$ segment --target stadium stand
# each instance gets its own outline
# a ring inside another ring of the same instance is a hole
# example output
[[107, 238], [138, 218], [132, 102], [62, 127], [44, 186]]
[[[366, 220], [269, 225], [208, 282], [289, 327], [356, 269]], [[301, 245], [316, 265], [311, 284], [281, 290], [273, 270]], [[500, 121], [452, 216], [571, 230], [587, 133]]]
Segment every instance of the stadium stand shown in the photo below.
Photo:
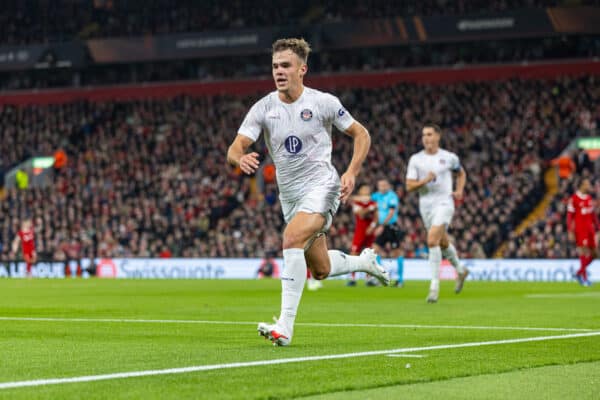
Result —
[[540, 8], [556, 6], [587, 5], [598, 5], [598, 0], [582, 0], [575, 2], [566, 0], [462, 1], [428, 0], [416, 2], [408, 1], [391, 2], [382, 0], [323, 1], [297, 2], [287, 0], [279, 1], [276, 8], [268, 0], [223, 2], [215, 0], [207, 0], [200, 3], [194, 1], [154, 0], [142, 2], [115, 0], [54, 0], [33, 0], [19, 1], [11, 0], [3, 2], [3, 11], [0, 16], [0, 35], [3, 44], [18, 45], [83, 39], [142, 35], [260, 27], [266, 26], [314, 23], [377, 17], [476, 13], [528, 8]]
[[[261, 194], [252, 180], [224, 167], [223, 154], [249, 106], [258, 96], [243, 96], [180, 97], [173, 99], [97, 102], [81, 101], [57, 105], [3, 106], [0, 112], [0, 129], [8, 133], [0, 145], [4, 154], [14, 154], [13, 162], [31, 155], [48, 154], [61, 147], [68, 153], [68, 165], [56, 172], [54, 187], [24, 191], [8, 190], [6, 199], [0, 205], [2, 258], [11, 258], [9, 246], [21, 218], [33, 215], [38, 233], [38, 250], [42, 256], [58, 259], [86, 256], [262, 256], [264, 252], [280, 250], [279, 234], [283, 223], [273, 184], [266, 184]], [[458, 210], [452, 230], [462, 257], [489, 257], [508, 236], [515, 225], [533, 208], [543, 193], [542, 170], [575, 136], [587, 134], [578, 115], [588, 112], [594, 92], [593, 76], [538, 80], [508, 80], [440, 85], [400, 84], [382, 89], [347, 89], [336, 91], [347, 108], [369, 127], [374, 143], [362, 181], [374, 183], [382, 170], [398, 188], [401, 199], [401, 226], [405, 234], [403, 246], [408, 257], [426, 245], [417, 213], [416, 196], [406, 196], [402, 188], [408, 155], [419, 148], [421, 121], [433, 120], [445, 127], [444, 145], [459, 154], [470, 177], [464, 204]], [[336, 248], [347, 249], [351, 240], [351, 212], [342, 207], [329, 236]], [[351, 141], [335, 135], [334, 163], [340, 168], [348, 162]]]
[[[424, 44], [356, 49], [344, 49], [313, 53], [308, 61], [311, 74], [365, 71], [363, 72], [436, 66], [461, 66], [474, 64], [524, 62], [600, 57], [600, 36], [572, 35], [536, 38], [497, 40], [473, 42]], [[224, 57], [156, 62], [99, 65], [82, 69], [62, 69], [0, 72], [0, 90], [11, 90], [96, 86], [145, 82], [178, 81], [182, 80], [209, 81], [232, 79], [242, 79], [270, 76], [268, 54], [239, 57]]]
[[[567, 206], [570, 197], [577, 189], [579, 180], [583, 177], [590, 178], [594, 186], [591, 191], [593, 195], [600, 192], [600, 184], [594, 177], [600, 175], [600, 158], [593, 163], [589, 162], [584, 165], [578, 164], [576, 173], [559, 181], [559, 189], [552, 199], [551, 204], [547, 207], [543, 216], [525, 228], [521, 234], [511, 234], [502, 256], [508, 258], [547, 258], [551, 259], [566, 258], [578, 258], [576, 246], [568, 239], [568, 233], [566, 224]], [[578, 154], [573, 154], [575, 160]]]

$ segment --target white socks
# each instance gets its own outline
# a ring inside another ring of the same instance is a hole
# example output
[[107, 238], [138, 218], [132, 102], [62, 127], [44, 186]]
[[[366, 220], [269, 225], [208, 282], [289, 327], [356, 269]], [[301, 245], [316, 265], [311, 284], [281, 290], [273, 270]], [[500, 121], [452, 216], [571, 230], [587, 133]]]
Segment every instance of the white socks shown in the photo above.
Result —
[[300, 248], [283, 249], [284, 267], [283, 272], [281, 276], [282, 291], [281, 312], [278, 322], [287, 330], [286, 334], [293, 335], [293, 327], [298, 307], [306, 280], [307, 272], [307, 266], [304, 254], [304, 250]]
[[[286, 334], [292, 335], [294, 323], [298, 307], [306, 280], [307, 272], [307, 266], [303, 249], [299, 248], [283, 249], [284, 267], [281, 277], [282, 290], [281, 313], [278, 322], [287, 330]], [[328, 276], [337, 276], [360, 271], [367, 272], [368, 265], [364, 265], [364, 260], [359, 256], [354, 256], [348, 255], [338, 250], [328, 250], [331, 268]]]
[[354, 256], [348, 255], [338, 250], [329, 250], [328, 252], [330, 260], [330, 272], [328, 276], [333, 276], [344, 275], [352, 272], [365, 271], [364, 261], [358, 256]]
[[431, 268], [432, 276], [430, 287], [430, 290], [439, 290], [439, 272], [442, 259], [442, 252], [440, 246], [429, 248], [429, 263]]
[[458, 273], [462, 273], [464, 272], [464, 268], [460, 262], [459, 258], [458, 257], [456, 249], [453, 244], [449, 244], [447, 248], [442, 250], [442, 254], [443, 258], [447, 259], [454, 267], [457, 271]]

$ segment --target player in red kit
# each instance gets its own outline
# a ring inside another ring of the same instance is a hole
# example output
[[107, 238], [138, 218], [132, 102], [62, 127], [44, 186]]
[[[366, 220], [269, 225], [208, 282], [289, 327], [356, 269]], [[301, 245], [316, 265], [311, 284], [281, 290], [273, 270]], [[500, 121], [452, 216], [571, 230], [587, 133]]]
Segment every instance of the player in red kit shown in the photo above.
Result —
[[[352, 206], [355, 223], [354, 233], [351, 250], [351, 255], [358, 255], [363, 249], [371, 247], [375, 240], [375, 229], [377, 225], [377, 204], [371, 198], [371, 188], [367, 185], [362, 185], [359, 189], [358, 194], [352, 198]], [[352, 273], [347, 285], [352, 286], [356, 285], [355, 273]]]
[[594, 201], [589, 193], [591, 189], [591, 181], [586, 178], [581, 181], [577, 192], [571, 196], [568, 203], [567, 224], [570, 240], [575, 239], [576, 244], [580, 258], [580, 268], [574, 276], [582, 286], [590, 286], [590, 282], [587, 275], [587, 267], [597, 255], [595, 234], [600, 226], [594, 207]]
[[23, 259], [26, 263], [27, 276], [31, 278], [31, 271], [32, 265], [36, 263], [37, 259], [35, 248], [35, 235], [32, 220], [27, 219], [22, 222], [21, 228], [18, 232], [12, 244], [12, 251], [16, 254], [20, 242], [23, 255]]

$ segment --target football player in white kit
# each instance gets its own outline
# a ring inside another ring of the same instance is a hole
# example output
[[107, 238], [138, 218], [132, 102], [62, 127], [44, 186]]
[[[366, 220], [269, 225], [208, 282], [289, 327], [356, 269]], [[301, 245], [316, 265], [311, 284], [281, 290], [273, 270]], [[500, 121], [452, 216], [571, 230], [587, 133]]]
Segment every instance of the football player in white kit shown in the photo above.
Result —
[[[442, 257], [450, 261], [457, 271], [455, 293], [460, 294], [469, 271], [460, 262], [455, 247], [449, 242], [447, 230], [451, 222], [454, 212], [454, 200], [462, 201], [464, 188], [466, 183], [466, 173], [456, 154], [440, 148], [441, 128], [435, 124], [425, 124], [422, 130], [422, 140], [424, 149], [410, 157], [407, 169], [406, 183], [408, 192], [419, 191], [419, 210], [427, 231], [427, 241], [429, 249], [429, 261], [432, 271], [432, 277], [429, 294], [426, 300], [430, 303], [437, 302], [439, 295], [439, 271]], [[456, 187], [453, 192], [453, 173], [457, 173]]]
[[[375, 252], [371, 249], [365, 249], [359, 256], [351, 256], [336, 250], [328, 250], [325, 234], [331, 225], [333, 217], [340, 203], [348, 199], [354, 189], [355, 181], [370, 147], [370, 135], [363, 125], [353, 119], [349, 112], [345, 110], [336, 96], [303, 86], [303, 79], [307, 71], [307, 58], [311, 48], [304, 39], [280, 39], [273, 44], [272, 71], [276, 89], [253, 105], [243, 122], [236, 137], [228, 150], [227, 159], [229, 163], [240, 168], [246, 174], [253, 174], [259, 167], [258, 153], [247, 151], [263, 132], [267, 147], [276, 167], [281, 206], [287, 224], [283, 233], [283, 247], [284, 269], [281, 275], [282, 289], [281, 314], [274, 324], [261, 323], [257, 326], [259, 334], [272, 341], [274, 345], [286, 346], [291, 342], [296, 314], [306, 279], [307, 266], [315, 278], [319, 280], [356, 271], [366, 272], [376, 277], [385, 285], [389, 284], [389, 274], [378, 264]], [[332, 144], [331, 131], [333, 125], [354, 139], [353, 156], [347, 169], [340, 178], [331, 162]]]

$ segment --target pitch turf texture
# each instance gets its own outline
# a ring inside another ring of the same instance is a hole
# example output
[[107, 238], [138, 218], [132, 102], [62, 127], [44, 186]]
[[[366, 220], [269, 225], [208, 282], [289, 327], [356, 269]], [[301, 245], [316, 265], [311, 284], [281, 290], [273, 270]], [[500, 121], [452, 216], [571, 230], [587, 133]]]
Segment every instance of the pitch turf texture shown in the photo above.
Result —
[[[468, 282], [462, 295], [454, 295], [451, 282], [443, 282], [439, 304], [426, 304], [427, 282], [408, 282], [405, 288], [346, 288], [343, 281], [326, 281], [322, 291], [304, 292], [292, 347], [276, 348], [256, 334], [256, 321], [268, 321], [278, 313], [280, 293], [279, 281], [203, 281], [95, 280], [0, 280], [0, 398], [13, 399], [117, 399], [121, 398], [152, 399], [266, 399], [306, 397], [312, 399], [488, 398], [600, 399], [600, 285], [586, 289], [571, 283], [506, 283]], [[138, 372], [143, 376], [117, 375], [112, 374]], [[81, 382], [68, 382], [63, 379], [75, 377]]]

